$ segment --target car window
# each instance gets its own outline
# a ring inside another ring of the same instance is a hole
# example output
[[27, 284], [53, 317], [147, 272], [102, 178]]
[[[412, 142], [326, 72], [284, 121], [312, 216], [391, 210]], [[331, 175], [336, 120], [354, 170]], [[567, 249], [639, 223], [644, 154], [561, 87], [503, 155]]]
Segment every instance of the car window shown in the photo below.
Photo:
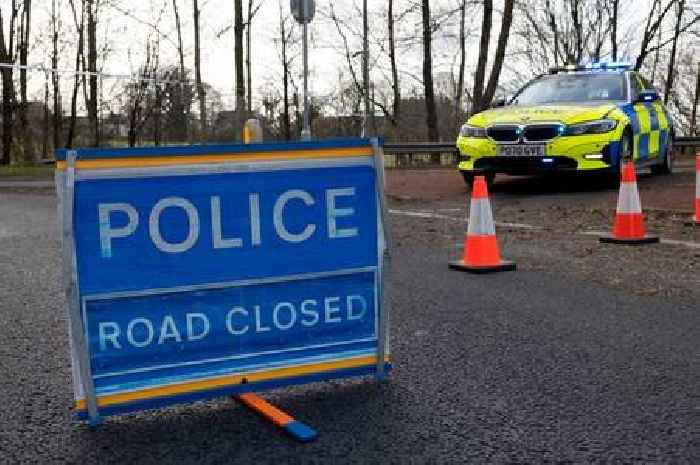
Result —
[[562, 102], [582, 102], [616, 100], [624, 100], [626, 96], [624, 75], [615, 73], [583, 73], [581, 74], [562, 74], [546, 76], [533, 81], [523, 88], [511, 103], [515, 105], [527, 105]]
[[630, 79], [631, 96], [630, 97], [633, 102], [637, 100], [639, 94], [643, 89], [640, 81], [634, 73], [630, 73], [629, 77]]
[[639, 74], [637, 74], [638, 77], [641, 82], [642, 86], [645, 90], [652, 90], [656, 91], [655, 87], [643, 76]]

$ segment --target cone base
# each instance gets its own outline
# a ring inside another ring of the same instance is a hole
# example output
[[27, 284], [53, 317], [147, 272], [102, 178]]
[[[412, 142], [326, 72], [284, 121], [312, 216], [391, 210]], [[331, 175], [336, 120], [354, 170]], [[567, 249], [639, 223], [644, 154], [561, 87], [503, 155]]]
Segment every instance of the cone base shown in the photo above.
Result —
[[658, 243], [660, 239], [658, 236], [646, 235], [642, 237], [638, 238], [622, 238], [616, 237], [612, 235], [606, 235], [598, 238], [601, 243], [623, 244], [632, 245], [641, 245], [645, 244]]
[[511, 261], [502, 261], [498, 264], [494, 265], [472, 265], [468, 264], [462, 260], [457, 260], [448, 262], [449, 269], [452, 269], [477, 274], [482, 274], [505, 271], [512, 271], [516, 270], [516, 264]]

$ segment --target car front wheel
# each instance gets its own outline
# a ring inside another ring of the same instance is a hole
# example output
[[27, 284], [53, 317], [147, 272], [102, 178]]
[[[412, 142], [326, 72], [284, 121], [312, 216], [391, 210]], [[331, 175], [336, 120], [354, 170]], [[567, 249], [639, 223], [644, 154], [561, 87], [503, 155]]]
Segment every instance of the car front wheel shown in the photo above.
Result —
[[673, 162], [674, 162], [672, 137], [669, 137], [669, 141], [666, 148], [666, 153], [662, 160], [659, 164], [652, 166], [651, 170], [653, 174], [658, 174], [667, 175], [673, 173]]

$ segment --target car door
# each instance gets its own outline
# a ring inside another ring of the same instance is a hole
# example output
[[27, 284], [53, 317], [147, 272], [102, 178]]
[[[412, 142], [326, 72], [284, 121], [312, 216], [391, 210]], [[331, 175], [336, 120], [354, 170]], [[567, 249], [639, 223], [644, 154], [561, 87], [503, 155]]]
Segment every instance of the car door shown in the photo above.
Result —
[[[650, 116], [649, 149], [649, 157], [652, 158], [660, 156], [665, 153], [669, 140], [671, 129], [670, 119], [665, 109], [663, 104], [659, 99], [653, 102], [649, 102], [644, 104]], [[645, 90], [652, 90], [656, 92], [656, 90], [642, 75], [637, 75], [638, 79]]]
[[643, 85], [636, 72], [629, 74], [630, 84], [632, 108], [636, 121], [632, 121], [634, 137], [634, 159], [640, 161], [644, 161], [650, 158], [650, 142], [652, 127], [656, 127], [658, 132], [658, 118], [655, 110], [648, 103], [638, 102], [639, 93], [644, 89]]

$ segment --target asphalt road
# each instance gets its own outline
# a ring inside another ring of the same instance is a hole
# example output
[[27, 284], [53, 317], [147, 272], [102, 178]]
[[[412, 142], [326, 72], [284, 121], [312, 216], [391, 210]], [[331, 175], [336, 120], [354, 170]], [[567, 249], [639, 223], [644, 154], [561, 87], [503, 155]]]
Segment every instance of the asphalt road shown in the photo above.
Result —
[[[504, 239], [505, 254], [521, 262], [519, 272], [474, 277], [447, 269], [444, 244], [429, 237], [454, 223], [392, 215], [396, 243], [391, 283], [393, 372], [388, 382], [379, 385], [370, 379], [316, 384], [268, 393], [265, 397], [321, 432], [317, 442], [299, 446], [240, 406], [227, 399], [110, 419], [95, 432], [71, 422], [71, 391], [64, 302], [59, 272], [59, 245], [55, 238], [55, 198], [46, 194], [0, 192], [0, 451], [0, 463], [229, 463], [644, 463], [699, 463], [698, 408], [700, 318], [697, 301], [686, 295], [644, 294], [628, 288], [611, 286], [555, 265], [567, 262], [567, 257], [553, 254], [550, 241]], [[681, 254], [683, 250], [661, 245], [658, 250]], [[533, 266], [537, 253], [550, 257]]]

